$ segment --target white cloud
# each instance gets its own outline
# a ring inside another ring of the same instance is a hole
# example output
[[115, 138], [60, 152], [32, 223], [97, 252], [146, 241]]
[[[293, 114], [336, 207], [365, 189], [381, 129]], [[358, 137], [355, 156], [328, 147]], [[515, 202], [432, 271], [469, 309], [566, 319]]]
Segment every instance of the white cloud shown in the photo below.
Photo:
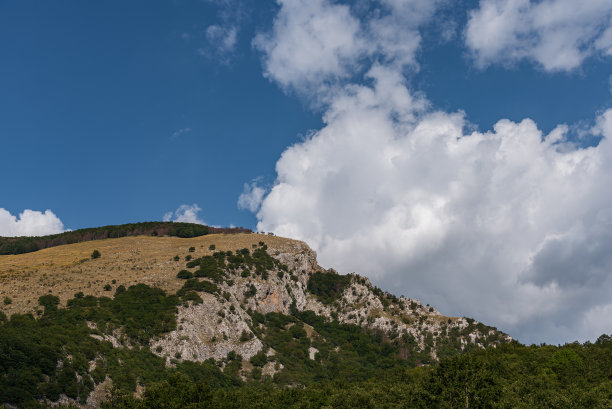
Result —
[[198, 215], [202, 209], [196, 204], [189, 205], [185, 204], [179, 206], [177, 210], [173, 212], [172, 211], [165, 213], [163, 217], [163, 221], [168, 221], [181, 222], [202, 224], [206, 224]]
[[255, 180], [249, 184], [244, 184], [243, 192], [239, 196], [237, 204], [239, 209], [246, 209], [252, 212], [256, 212], [259, 208], [266, 192], [264, 188], [260, 187], [257, 183], [259, 181]]
[[258, 34], [253, 41], [254, 46], [265, 54], [264, 67], [265, 75], [276, 81], [285, 88], [291, 87], [300, 90], [312, 90], [334, 79], [349, 76], [350, 68], [364, 51], [365, 45], [359, 37], [360, 25], [359, 20], [352, 16], [348, 6], [333, 4], [327, 0], [279, 0], [280, 9], [274, 23], [273, 33], [267, 34]]
[[0, 236], [10, 237], [17, 236], [41, 236], [60, 233], [65, 231], [64, 226], [60, 219], [50, 210], [43, 212], [26, 209], [16, 217], [4, 208], [0, 208]]
[[490, 132], [463, 133], [465, 122], [462, 113], [427, 112], [400, 84], [377, 79], [373, 88], [357, 86], [326, 114], [326, 126], [309, 139], [285, 150], [277, 164], [277, 181], [259, 209], [257, 229], [304, 240], [318, 251], [321, 263], [344, 272], [357, 271], [374, 277], [378, 284], [393, 291], [419, 297], [450, 314], [473, 316], [509, 331], [523, 341], [557, 342], [598, 337], [600, 328], [583, 328], [587, 315], [607, 305], [612, 295], [612, 196], [608, 194], [612, 179], [612, 149], [608, 138], [612, 137], [612, 111], [605, 112], [597, 129], [607, 136], [597, 147], [578, 149], [564, 140], [565, 126], [545, 136], [529, 118], [519, 123], [501, 119]]
[[335, 3], [331, 0], [277, 0], [280, 7], [271, 32], [258, 34], [253, 41], [253, 46], [264, 54], [264, 75], [277, 83], [286, 90], [294, 90], [303, 95], [329, 102], [330, 92], [357, 74], [368, 70], [373, 61], [379, 60], [395, 66], [400, 70], [407, 66], [416, 66], [415, 55], [420, 43], [418, 27], [432, 15], [439, 1], [419, 0], [384, 0], [372, 2], [366, 10], [352, 10], [348, 5]]
[[[517, 123], [503, 118], [488, 132], [472, 132], [462, 113], [433, 112], [427, 100], [411, 92], [404, 76], [406, 67], [419, 68], [415, 58], [420, 42], [418, 28], [434, 12], [435, 2], [402, 0], [377, 2], [365, 11], [328, 1], [279, 0], [280, 8], [271, 33], [258, 35], [254, 45], [263, 52], [265, 75], [285, 88], [322, 103], [325, 127], [284, 151], [276, 165], [277, 180], [269, 193], [261, 198], [253, 185], [247, 185], [241, 197], [243, 207], [257, 210], [258, 230], [304, 240], [317, 250], [321, 264], [347, 272], [355, 271], [373, 277], [377, 284], [395, 293], [421, 298], [448, 314], [471, 316], [507, 331], [524, 342], [556, 342], [595, 339], [605, 327], [599, 320], [608, 310], [612, 292], [612, 258], [607, 254], [612, 245], [612, 164], [612, 110], [604, 112], [590, 133], [604, 137], [596, 147], [579, 148], [565, 139], [569, 126], [561, 125], [545, 136], [530, 118]], [[504, 1], [482, 0], [480, 9], [471, 15], [466, 38], [481, 64], [532, 58], [550, 70], [575, 68], [596, 49], [604, 51], [607, 35], [600, 33], [608, 22], [608, 2], [596, 0], [567, 13], [568, 1], [550, 0], [532, 4], [526, 0]]]
[[466, 44], [473, 54], [476, 64], [482, 67], [495, 63], [511, 63], [524, 59], [534, 61], [547, 71], [568, 71], [578, 68], [586, 58], [598, 53], [612, 56], [612, 3], [608, 0], [592, 0], [578, 3], [574, 0], [552, 0], [542, 1], [520, 0], [481, 0], [479, 8], [471, 11], [465, 35]]

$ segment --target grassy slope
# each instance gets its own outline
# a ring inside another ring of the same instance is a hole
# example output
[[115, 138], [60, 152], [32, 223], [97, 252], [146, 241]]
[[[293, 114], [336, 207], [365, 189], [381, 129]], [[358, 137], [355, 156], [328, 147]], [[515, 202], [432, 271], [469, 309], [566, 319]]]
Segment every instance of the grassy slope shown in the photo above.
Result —
[[[292, 247], [298, 241], [272, 236], [264, 236], [256, 234], [213, 234], [192, 238], [137, 236], [83, 242], [44, 249], [31, 253], [16, 255], [0, 255], [0, 310], [7, 314], [34, 312], [37, 308], [38, 296], [51, 293], [60, 297], [62, 305], [77, 292], [81, 291], [86, 295], [111, 296], [118, 285], [122, 284], [126, 286], [141, 283], [157, 287], [169, 292], [175, 292], [185, 283], [176, 277], [176, 273], [185, 266], [185, 256], [190, 255], [194, 258], [213, 253], [208, 249], [211, 244], [216, 244], [217, 250], [234, 250], [245, 247], [249, 248], [263, 239], [273, 248]], [[96, 248], [103, 255], [98, 259], [92, 260], [90, 256]], [[112, 284], [112, 292], [106, 292], [103, 287], [107, 284]], [[1, 300], [8, 296], [13, 303], [5, 305]], [[192, 253], [188, 251], [190, 247], [195, 247], [196, 251]], [[181, 258], [178, 262], [172, 258], [177, 255]]]

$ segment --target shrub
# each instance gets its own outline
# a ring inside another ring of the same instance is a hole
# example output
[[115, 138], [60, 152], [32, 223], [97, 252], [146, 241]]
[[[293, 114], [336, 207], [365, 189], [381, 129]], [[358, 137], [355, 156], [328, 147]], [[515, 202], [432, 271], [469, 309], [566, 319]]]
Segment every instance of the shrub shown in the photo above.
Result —
[[195, 279], [188, 279], [185, 283], [182, 288], [178, 290], [176, 294], [179, 296], [184, 296], [187, 292], [192, 290], [195, 291], [202, 291], [210, 293], [216, 293], [219, 291], [218, 287], [214, 284], [208, 281], [200, 281], [194, 278]]
[[104, 290], [107, 291], [111, 291], [112, 289], [111, 285], [110, 284], [106, 284], [104, 287]]
[[187, 268], [193, 268], [200, 265], [201, 259], [197, 259], [189, 261], [186, 265]]
[[195, 246], [194, 248], [193, 246], [189, 248], [188, 251], [191, 252], [195, 252]]
[[39, 297], [38, 302], [39, 300], [39, 305], [43, 306], [45, 308], [45, 312], [48, 312], [53, 310], [57, 310], [57, 306], [59, 305], [59, 297], [48, 294], [43, 296]]
[[175, 260], [173, 261], [179, 261], [180, 259], [181, 258], [177, 255], [175, 255], [173, 259]]
[[193, 278], [193, 274], [190, 271], [186, 270], [182, 270], [177, 274], [177, 278], [182, 279], [188, 279]]
[[209, 250], [213, 251], [216, 250], [216, 245], [214, 244], [212, 244], [209, 246]]
[[254, 337], [254, 336], [252, 333], [245, 330], [243, 330], [240, 337], [240, 342], [244, 342], [248, 341]]
[[249, 298], [255, 295], [256, 295], [257, 291], [256, 287], [252, 284], [251, 284], [248, 290], [244, 292], [244, 296], [247, 298]]
[[191, 301], [195, 304], [201, 304], [203, 303], [203, 299], [194, 291], [189, 291], [182, 297], [184, 302]]
[[260, 351], [250, 359], [251, 364], [255, 366], [256, 367], [262, 367], [266, 364], [268, 359], [266, 355], [263, 351]]
[[330, 304], [339, 297], [350, 283], [351, 278], [348, 276], [340, 275], [336, 273], [326, 272], [315, 272], [308, 281], [308, 285], [307, 287], [310, 292], [315, 295], [325, 304]]
[[91, 257], [92, 259], [96, 259], [101, 257], [101, 254], [97, 249], [92, 252]]
[[191, 255], [188, 255], [185, 257], [185, 261], [189, 261], [193, 258], [192, 257]]
[[4, 297], [4, 300], [3, 301], [4, 305], [8, 305], [12, 303], [12, 299], [9, 297]]

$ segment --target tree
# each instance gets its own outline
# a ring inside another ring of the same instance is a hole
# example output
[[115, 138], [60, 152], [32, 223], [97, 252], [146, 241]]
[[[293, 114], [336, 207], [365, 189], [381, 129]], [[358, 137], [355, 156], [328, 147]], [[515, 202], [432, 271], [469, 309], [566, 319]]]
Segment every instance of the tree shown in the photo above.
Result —
[[91, 257], [92, 259], [96, 259], [101, 257], [101, 253], [96, 249], [92, 252]]

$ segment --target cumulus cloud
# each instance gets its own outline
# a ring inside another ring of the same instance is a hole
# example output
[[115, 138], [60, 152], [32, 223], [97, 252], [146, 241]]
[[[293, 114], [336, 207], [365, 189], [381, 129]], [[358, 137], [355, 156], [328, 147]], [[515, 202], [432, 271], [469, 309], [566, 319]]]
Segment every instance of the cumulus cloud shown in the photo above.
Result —
[[163, 221], [168, 221], [181, 222], [202, 224], [206, 224], [198, 215], [202, 209], [196, 204], [189, 205], [185, 204], [179, 206], [177, 210], [173, 212], [171, 211], [166, 213], [163, 217]]
[[60, 233], [64, 231], [64, 226], [60, 219], [50, 210], [43, 212], [27, 209], [20, 213], [18, 217], [13, 215], [4, 208], [0, 208], [0, 236], [10, 237], [17, 236], [40, 236]]
[[565, 341], [576, 337], [592, 339], [600, 334], [581, 328], [589, 312], [605, 307], [612, 294], [612, 198], [609, 194], [612, 154], [609, 140], [612, 130], [605, 131], [605, 139], [595, 148], [577, 149], [564, 139], [564, 126], [545, 136], [529, 118], [518, 123], [501, 119], [490, 132], [464, 133], [465, 119], [461, 113], [426, 112], [416, 116], [392, 108], [394, 86], [382, 91], [377, 84], [373, 89], [365, 88], [349, 97], [339, 112], [332, 106], [326, 126], [308, 140], [286, 149], [277, 164], [277, 183], [265, 198], [258, 213], [258, 229], [305, 240], [318, 250], [321, 262], [345, 272], [357, 271], [373, 276], [380, 286], [428, 301], [449, 314], [470, 315], [507, 330], [524, 341]]
[[264, 62], [264, 73], [284, 87], [291, 87], [301, 90], [310, 90], [334, 79], [345, 77], [350, 73], [348, 67], [364, 52], [365, 46], [359, 37], [360, 21], [352, 16], [348, 6], [333, 4], [327, 0], [279, 0], [280, 9], [275, 19], [273, 30], [270, 34], [258, 34], [253, 41], [254, 46], [266, 55]]
[[257, 182], [259, 181], [255, 180], [249, 184], [244, 184], [243, 192], [239, 196], [237, 204], [239, 209], [244, 209], [248, 210], [252, 212], [256, 212], [259, 208], [266, 192], [264, 188], [258, 186]]
[[578, 68], [585, 59], [595, 54], [612, 55], [612, 2], [605, 0], [596, 0], [578, 3], [573, 0], [551, 0], [543, 1], [521, 0], [481, 0], [479, 8], [471, 12], [465, 34], [466, 44], [473, 54], [476, 63], [481, 67], [494, 63], [510, 63], [525, 59], [533, 61], [547, 71], [568, 71]]
[[402, 69], [407, 66], [416, 66], [415, 55], [420, 42], [418, 27], [431, 16], [440, 1], [418, 0], [384, 0], [371, 2], [368, 7], [362, 10], [357, 1], [352, 10], [349, 5], [336, 3], [330, 0], [277, 0], [280, 8], [270, 32], [257, 34], [253, 42], [254, 47], [264, 54], [264, 75], [285, 89], [296, 91], [302, 95], [318, 98], [328, 103], [330, 91], [349, 80], [357, 73], [367, 71], [373, 60], [380, 60]]
[[[405, 78], [405, 67], [418, 67], [414, 59], [419, 45], [418, 27], [435, 11], [431, 1], [378, 1], [379, 12], [356, 18], [363, 11], [326, 0], [311, 2], [283, 0], [272, 31], [255, 39], [256, 46], [263, 52], [265, 76], [312, 99], [324, 95], [324, 127], [284, 151], [276, 165], [277, 181], [262, 200], [252, 185], [246, 185], [243, 207], [257, 210], [258, 229], [304, 240], [318, 251], [320, 262], [346, 273], [354, 271], [372, 276], [377, 284], [390, 291], [423, 299], [449, 314], [471, 316], [503, 329], [524, 342], [558, 342], [591, 339], [612, 328], [612, 318], [605, 314], [612, 309], [612, 259], [606, 250], [612, 247], [612, 197], [607, 193], [612, 182], [612, 109], [601, 115], [590, 133], [603, 138], [597, 146], [582, 148], [567, 140], [568, 126], [562, 125], [545, 135], [531, 118], [518, 122], [502, 119], [487, 132], [475, 132], [462, 112], [449, 113], [432, 110], [426, 98], [412, 92]], [[501, 28], [490, 27], [479, 34], [489, 37], [491, 53], [482, 54], [487, 62], [497, 43], [514, 45], [516, 25], [527, 15], [539, 16], [547, 11], [550, 29], [563, 17], [561, 0], [532, 4], [527, 1], [484, 2], [471, 16], [467, 36], [475, 36], [474, 23], [490, 21], [480, 14], [498, 18]], [[585, 29], [575, 23], [579, 57], [571, 61], [569, 49], [555, 62], [540, 54], [545, 69], [568, 69], [579, 64], [589, 51], [581, 45]], [[596, 14], [593, 10], [606, 11], [605, 2], [595, 1], [575, 12], [577, 21]], [[544, 49], [553, 43], [553, 36], [563, 44], [563, 32], [543, 32], [539, 41]], [[327, 16], [334, 25], [333, 31], [320, 26]], [[403, 34], [387, 30], [404, 22]], [[590, 34], [589, 42], [604, 35]], [[495, 17], [499, 10], [507, 10], [501, 17]]]

